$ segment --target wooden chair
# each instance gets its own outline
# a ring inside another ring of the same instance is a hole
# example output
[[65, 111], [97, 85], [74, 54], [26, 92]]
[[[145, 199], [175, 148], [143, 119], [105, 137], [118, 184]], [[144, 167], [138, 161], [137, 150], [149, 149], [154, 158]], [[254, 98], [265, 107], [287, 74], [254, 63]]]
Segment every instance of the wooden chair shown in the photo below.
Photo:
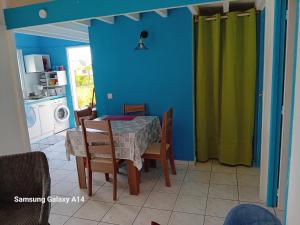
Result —
[[149, 159], [150, 160], [160, 160], [161, 162], [163, 173], [165, 178], [165, 182], [166, 186], [171, 186], [170, 181], [168, 170], [168, 163], [167, 161], [169, 158], [172, 174], [176, 175], [176, 170], [175, 166], [173, 153], [172, 136], [172, 118], [173, 110], [171, 107], [167, 113], [166, 111], [163, 115], [162, 128], [162, 133], [161, 142], [159, 143], [155, 143], [149, 146], [145, 152], [142, 157], [145, 159], [145, 167], [148, 168]]
[[81, 123], [82, 119], [86, 120], [90, 120], [95, 119], [95, 115], [93, 115], [93, 111], [91, 107], [87, 107], [87, 108], [80, 110], [76, 110], [74, 111], [76, 126], [78, 126], [82, 125]]
[[124, 104], [123, 107], [123, 115], [130, 115], [141, 116], [145, 116], [146, 114], [146, 108], [145, 104], [134, 105]]
[[[109, 181], [109, 174], [113, 174], [113, 200], [117, 200], [117, 167], [118, 163], [115, 156], [115, 151], [110, 121], [106, 120], [96, 121], [86, 120], [82, 119], [82, 125], [84, 141], [85, 146], [87, 155], [88, 183], [88, 195], [91, 196], [92, 194], [92, 172], [101, 172], [105, 173], [106, 180]], [[98, 157], [99, 154], [100, 154], [104, 157]], [[98, 154], [96, 157], [95, 154]]]

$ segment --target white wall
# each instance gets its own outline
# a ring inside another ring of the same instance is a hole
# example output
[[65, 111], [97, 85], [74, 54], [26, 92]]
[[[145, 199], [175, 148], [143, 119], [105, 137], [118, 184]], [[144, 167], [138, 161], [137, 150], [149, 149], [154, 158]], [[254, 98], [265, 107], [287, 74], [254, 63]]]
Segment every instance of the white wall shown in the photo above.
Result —
[[[299, 218], [300, 186], [300, 149], [299, 151], [300, 143], [300, 85], [300, 45], [299, 41], [300, 33], [300, 28], [298, 34], [298, 43], [297, 56], [296, 79], [295, 88], [294, 111], [294, 115], [293, 126], [291, 155], [290, 168], [289, 182], [288, 199], [286, 225], [299, 225]], [[298, 20], [300, 21], [299, 17]]]
[[21, 87], [18, 72], [17, 59], [14, 38], [11, 32], [8, 32], [3, 25], [4, 23], [2, 7], [4, 7], [2, 1], [0, 1], [0, 72], [0, 155], [18, 153], [30, 151], [30, 147], [23, 103]]
[[265, 8], [266, 12], [265, 19], [265, 36], [264, 71], [263, 94], [262, 120], [262, 131], [261, 154], [261, 166], [260, 171], [261, 169], [260, 180], [260, 192], [259, 196], [261, 201], [266, 202], [267, 192], [268, 169], [269, 149], [270, 127], [270, 121], [271, 99], [272, 72], [273, 56], [273, 42], [274, 20], [274, 1], [266, 1], [266, 5]]

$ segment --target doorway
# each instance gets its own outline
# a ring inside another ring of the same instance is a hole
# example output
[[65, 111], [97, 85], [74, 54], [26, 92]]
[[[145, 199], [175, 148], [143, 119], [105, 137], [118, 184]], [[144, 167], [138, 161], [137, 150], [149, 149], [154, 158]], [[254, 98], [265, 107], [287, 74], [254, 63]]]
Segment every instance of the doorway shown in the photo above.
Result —
[[92, 64], [90, 46], [80, 46], [78, 47], [73, 47], [67, 48], [67, 54], [69, 70], [69, 74], [71, 90], [73, 105], [74, 110], [82, 109], [88, 106], [92, 103], [95, 104], [94, 95], [94, 84]]

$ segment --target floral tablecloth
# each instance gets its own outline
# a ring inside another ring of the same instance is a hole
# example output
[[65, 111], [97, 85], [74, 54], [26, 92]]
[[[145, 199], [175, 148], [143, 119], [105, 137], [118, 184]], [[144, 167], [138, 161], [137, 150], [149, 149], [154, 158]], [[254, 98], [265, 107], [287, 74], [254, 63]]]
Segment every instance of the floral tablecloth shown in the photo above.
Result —
[[[115, 148], [116, 158], [121, 159], [128, 159], [132, 161], [136, 167], [140, 170], [142, 167], [142, 159], [141, 157], [149, 145], [160, 140], [161, 132], [160, 122], [158, 117], [154, 116], [139, 116], [129, 121], [119, 120], [121, 121], [111, 121], [111, 125], [112, 129]], [[65, 144], [66, 148], [66, 152], [68, 160], [70, 160], [70, 155], [85, 157], [86, 153], [84, 145], [81, 127], [77, 127], [67, 131]]]

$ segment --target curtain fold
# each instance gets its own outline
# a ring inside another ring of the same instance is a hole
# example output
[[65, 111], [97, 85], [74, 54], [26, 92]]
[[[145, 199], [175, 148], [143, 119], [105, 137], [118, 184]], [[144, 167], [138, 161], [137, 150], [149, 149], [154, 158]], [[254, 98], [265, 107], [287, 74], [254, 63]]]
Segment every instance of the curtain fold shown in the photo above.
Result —
[[211, 158], [215, 158], [223, 163], [231, 165], [246, 165], [250, 166], [252, 162], [252, 146], [254, 119], [255, 103], [256, 61], [256, 14], [255, 9], [251, 9], [248, 16], [239, 17], [237, 12], [232, 12], [227, 14], [228, 19], [221, 19], [221, 15], [215, 15], [216, 19], [212, 21], [206, 21], [206, 17], [200, 16], [198, 21], [198, 39], [197, 62], [196, 89], [196, 133], [197, 161], [205, 161]]

